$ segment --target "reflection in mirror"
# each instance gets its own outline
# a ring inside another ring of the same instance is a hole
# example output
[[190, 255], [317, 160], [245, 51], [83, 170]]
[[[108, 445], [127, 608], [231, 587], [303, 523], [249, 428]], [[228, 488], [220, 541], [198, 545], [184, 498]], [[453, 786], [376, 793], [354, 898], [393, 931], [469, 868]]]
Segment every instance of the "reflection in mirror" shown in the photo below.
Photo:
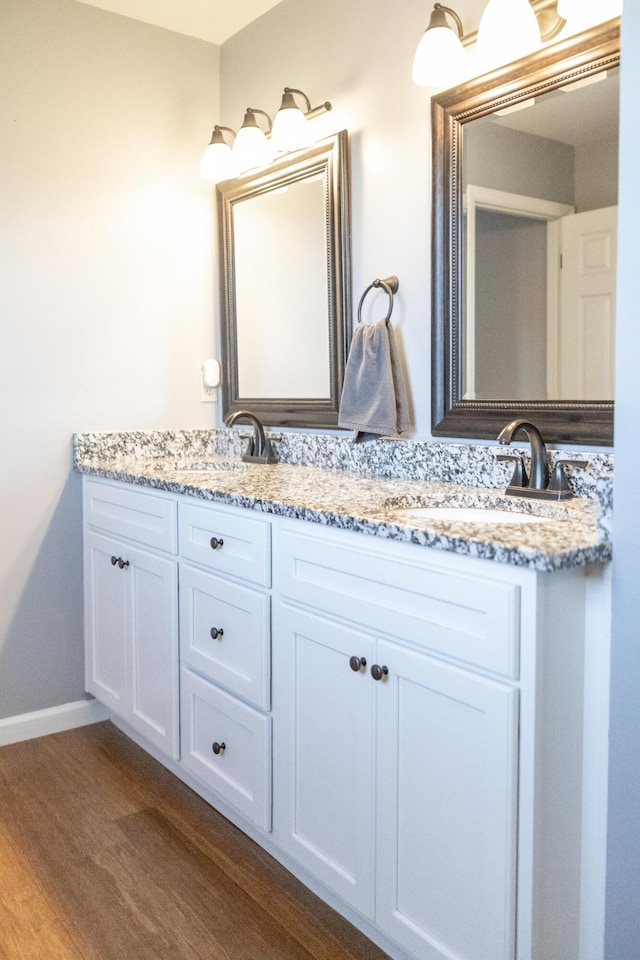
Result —
[[433, 433], [439, 435], [493, 438], [507, 419], [524, 414], [540, 425], [549, 441], [612, 443], [617, 191], [619, 21], [614, 21], [541, 51], [493, 73], [438, 95], [432, 101], [434, 163], [433, 246]]
[[345, 323], [350, 314], [349, 220], [346, 130], [338, 135], [249, 176], [218, 184], [222, 256], [223, 318], [223, 418], [246, 406], [266, 424], [310, 426], [336, 426], [343, 374], [346, 344]]
[[[613, 368], [617, 208], [619, 68], [614, 68], [481, 118], [465, 128], [463, 174], [466, 203], [466, 306], [464, 330], [464, 399], [613, 400]], [[527, 304], [527, 324], [513, 324], [513, 304]]]

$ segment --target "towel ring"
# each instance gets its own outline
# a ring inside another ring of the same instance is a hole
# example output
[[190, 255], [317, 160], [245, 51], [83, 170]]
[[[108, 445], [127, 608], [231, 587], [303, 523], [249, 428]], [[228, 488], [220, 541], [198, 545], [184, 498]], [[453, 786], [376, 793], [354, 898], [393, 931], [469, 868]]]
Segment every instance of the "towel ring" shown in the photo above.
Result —
[[360, 300], [357, 311], [358, 325], [362, 322], [361, 312], [363, 303], [368, 293], [374, 288], [383, 288], [389, 297], [389, 305], [387, 314], [385, 318], [385, 322], [389, 322], [393, 309], [393, 298], [399, 287], [399, 281], [397, 276], [393, 275], [383, 279], [375, 279], [365, 290]]

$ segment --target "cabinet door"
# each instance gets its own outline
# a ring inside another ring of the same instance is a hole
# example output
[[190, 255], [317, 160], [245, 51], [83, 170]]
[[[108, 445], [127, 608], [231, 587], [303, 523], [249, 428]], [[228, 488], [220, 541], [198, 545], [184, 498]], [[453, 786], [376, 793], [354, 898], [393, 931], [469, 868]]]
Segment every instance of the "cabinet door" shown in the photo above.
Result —
[[116, 714], [124, 718], [127, 714], [127, 664], [128, 616], [130, 580], [119, 567], [111, 562], [111, 557], [120, 557], [121, 544], [115, 541], [93, 533], [85, 535], [84, 556], [85, 598], [85, 689]]
[[[368, 672], [373, 650], [373, 639], [357, 631], [282, 604], [278, 612], [279, 626], [274, 651], [274, 717], [274, 747], [277, 752], [274, 762], [274, 815], [279, 844], [310, 872], [365, 915], [373, 915], [373, 758], [375, 685]], [[356, 673], [350, 666], [351, 656], [364, 657], [368, 665]]]
[[517, 716], [517, 690], [383, 641], [378, 646], [379, 665], [388, 667], [388, 675], [378, 683], [378, 794], [376, 919], [379, 926], [421, 960], [507, 960], [515, 955], [516, 781]]
[[125, 571], [131, 578], [131, 588], [129, 667], [130, 689], [128, 719], [134, 728], [173, 759], [179, 759], [179, 676], [177, 586], [177, 564], [175, 560], [150, 554], [145, 551], [124, 547], [123, 556], [130, 561]]
[[177, 564], [175, 560], [151, 554], [122, 542], [87, 532], [85, 540], [86, 689], [116, 714], [126, 720], [153, 744], [175, 759], [179, 758]]

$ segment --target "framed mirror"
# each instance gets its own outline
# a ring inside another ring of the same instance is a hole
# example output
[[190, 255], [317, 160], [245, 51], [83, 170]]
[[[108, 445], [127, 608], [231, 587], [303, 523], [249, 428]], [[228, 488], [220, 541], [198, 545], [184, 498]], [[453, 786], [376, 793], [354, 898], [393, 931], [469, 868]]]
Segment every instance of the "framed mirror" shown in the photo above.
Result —
[[435, 96], [432, 100], [433, 179], [432, 236], [432, 429], [435, 436], [494, 439], [507, 421], [521, 416], [534, 421], [547, 441], [607, 445], [613, 443], [613, 416], [618, 128], [619, 19], [548, 47], [498, 70]]
[[240, 409], [248, 409], [270, 426], [336, 427], [347, 351], [347, 326], [351, 313], [350, 202], [347, 131], [343, 131], [252, 174], [217, 184], [220, 255], [223, 383], [222, 388], [223, 418]]

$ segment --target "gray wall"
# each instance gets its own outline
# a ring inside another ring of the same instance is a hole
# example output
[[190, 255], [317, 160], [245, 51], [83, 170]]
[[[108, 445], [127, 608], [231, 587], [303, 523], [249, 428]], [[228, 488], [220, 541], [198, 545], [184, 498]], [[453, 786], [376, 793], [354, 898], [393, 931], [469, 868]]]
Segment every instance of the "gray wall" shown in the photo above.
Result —
[[464, 127], [465, 160], [464, 169], [465, 183], [572, 205], [575, 201], [575, 157], [574, 148], [565, 144], [532, 134], [506, 128], [488, 118], [482, 118]]
[[0, 447], [2, 454], [0, 513], [0, 718], [64, 703], [83, 697], [82, 601], [79, 476], [71, 474], [71, 436], [74, 431], [208, 425], [214, 412], [200, 404], [199, 371], [202, 360], [214, 351], [213, 308], [212, 192], [198, 177], [200, 157], [219, 109], [219, 48], [68, 0], [0, 0], [0, 324]]
[[640, 193], [637, 186], [637, 158], [640, 151], [640, 130], [637, 111], [637, 91], [640, 87], [640, 5], [626, 2], [623, 19], [620, 182], [616, 373], [616, 460], [614, 528], [614, 609], [612, 639], [609, 812], [607, 888], [606, 960], [637, 960], [640, 953], [640, 622], [638, 488], [640, 469], [640, 450], [638, 424], [638, 369], [640, 361], [640, 325], [638, 321], [638, 224], [640, 220]]

